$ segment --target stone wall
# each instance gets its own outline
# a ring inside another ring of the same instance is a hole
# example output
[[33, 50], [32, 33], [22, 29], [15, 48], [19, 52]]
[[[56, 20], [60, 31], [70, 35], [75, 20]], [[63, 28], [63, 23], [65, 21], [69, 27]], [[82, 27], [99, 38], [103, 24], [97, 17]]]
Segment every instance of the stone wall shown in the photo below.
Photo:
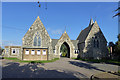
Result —
[[[22, 40], [23, 41], [22, 46], [23, 47], [27, 47], [40, 48], [48, 48], [48, 53], [49, 57], [48, 58], [49, 60], [53, 58], [52, 53], [52, 48], [51, 43], [52, 41], [48, 33], [40, 19], [39, 16], [38, 16], [34, 23], [32, 25], [29, 29], [25, 35]], [[33, 45], [34, 41], [34, 38], [36, 34], [40, 34], [39, 35], [41, 39], [41, 46], [35, 46]]]
[[[21, 60], [22, 55], [20, 54], [22, 54], [21, 50], [21, 46], [5, 46], [5, 55], [3, 56], [8, 57], [13, 57], [17, 58]], [[12, 49], [14, 48], [15, 49], [19, 49], [19, 53], [12, 54]]]
[[66, 31], [65, 31], [60, 38], [55, 46], [56, 53], [54, 55], [59, 58], [60, 58], [60, 51], [61, 45], [65, 42], [69, 45], [70, 49], [70, 58], [74, 57], [78, 57], [77, 56], [74, 52], [75, 47], [74, 46], [72, 42], [71, 41], [71, 40], [67, 34]]
[[36, 47], [34, 46], [33, 46], [35, 33], [36, 35], [37, 33], [41, 35], [39, 35], [41, 39], [41, 46], [40, 47], [42, 48], [47, 47], [48, 48], [49, 47], [51, 42], [51, 38], [50, 38], [48, 33], [45, 28], [39, 17], [37, 17], [37, 18], [30, 28], [29, 29], [25, 35], [22, 40], [23, 41], [23, 45], [21, 46], [26, 47]]
[[[100, 58], [106, 57], [107, 51], [107, 42], [104, 36], [97, 23], [96, 21], [93, 26], [92, 27], [92, 28], [87, 37], [85, 41], [85, 48], [84, 46], [83, 52], [85, 55], [85, 57], [97, 59], [102, 59]], [[98, 43], [99, 47], [94, 47], [94, 39], [98, 40], [99, 44]]]

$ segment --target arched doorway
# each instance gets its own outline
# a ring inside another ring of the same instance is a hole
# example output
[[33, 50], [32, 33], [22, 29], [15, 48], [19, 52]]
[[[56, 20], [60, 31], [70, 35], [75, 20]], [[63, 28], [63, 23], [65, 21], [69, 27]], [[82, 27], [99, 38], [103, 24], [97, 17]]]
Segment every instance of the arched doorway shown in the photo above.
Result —
[[70, 49], [69, 45], [65, 42], [61, 45], [60, 50], [60, 56], [62, 57], [66, 57], [70, 58]]

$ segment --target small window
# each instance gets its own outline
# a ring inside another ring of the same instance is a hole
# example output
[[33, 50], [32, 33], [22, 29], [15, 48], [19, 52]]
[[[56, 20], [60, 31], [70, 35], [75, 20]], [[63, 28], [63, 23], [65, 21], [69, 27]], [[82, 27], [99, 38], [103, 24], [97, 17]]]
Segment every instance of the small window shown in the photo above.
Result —
[[37, 55], [40, 55], [40, 50], [37, 50]]
[[57, 50], [53, 50], [53, 53], [57, 52], [55, 51]]
[[75, 50], [75, 54], [78, 54], [78, 50]]
[[79, 50], [76, 50], [76, 54], [77, 52]]
[[46, 55], [46, 50], [43, 50], [43, 55]]
[[76, 54], [76, 49], [74, 53]]
[[19, 54], [19, 49], [16, 49], [16, 53]]
[[97, 36], [95, 36], [95, 39], [97, 39]]
[[13, 49], [12, 53], [15, 53], [15, 49]]
[[32, 50], [31, 53], [33, 55], [35, 55], [35, 50]]
[[97, 48], [99, 48], [99, 41], [97, 39]]
[[9, 49], [6, 49], [6, 53], [10, 52], [9, 51]]
[[29, 50], [26, 50], [25, 53], [26, 54], [28, 55], [29, 54]]

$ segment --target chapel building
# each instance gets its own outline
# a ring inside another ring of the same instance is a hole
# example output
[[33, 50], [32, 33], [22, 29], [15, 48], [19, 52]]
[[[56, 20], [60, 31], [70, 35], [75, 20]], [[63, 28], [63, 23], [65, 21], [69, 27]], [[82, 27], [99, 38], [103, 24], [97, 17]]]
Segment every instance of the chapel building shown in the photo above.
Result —
[[107, 41], [104, 36], [104, 35], [98, 25], [96, 21], [94, 23], [92, 19], [91, 19], [89, 24], [88, 27], [81, 31], [77, 39], [73, 40], [70, 39], [66, 31], [64, 31], [64, 32], [59, 39], [51, 39], [48, 33], [39, 17], [39, 15], [27, 32], [22, 39], [22, 46], [5, 46], [5, 56], [8, 57], [16, 57], [21, 60], [33, 60], [31, 61], [38, 60], [50, 60], [55, 58], [59, 58], [61, 57], [61, 53], [60, 49], [62, 44], [66, 45], [68, 52], [66, 57], [71, 58], [78, 58], [76, 57], [91, 59], [99, 59], [106, 58], [108, 54], [107, 49]]

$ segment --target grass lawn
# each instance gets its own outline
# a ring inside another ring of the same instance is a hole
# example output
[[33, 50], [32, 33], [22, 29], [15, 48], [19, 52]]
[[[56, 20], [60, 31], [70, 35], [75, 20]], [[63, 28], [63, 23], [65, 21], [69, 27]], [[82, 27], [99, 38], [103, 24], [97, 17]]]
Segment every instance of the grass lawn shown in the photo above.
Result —
[[120, 70], [118, 72], [120, 75]]
[[14, 62], [20, 62], [33, 63], [46, 63], [53, 62], [57, 60], [59, 60], [59, 58], [56, 58], [51, 60], [47, 60], [39, 61], [41, 60], [35, 61], [26, 61], [20, 60], [16, 58], [10, 58], [4, 57], [4, 59], [16, 61]]
[[103, 59], [99, 60], [95, 59], [84, 59], [78, 58], [80, 59], [76, 58], [72, 58], [72, 59], [85, 61], [89, 62], [100, 63], [102, 62], [107, 63], [113, 64], [120, 65], [120, 61], [114, 60], [107, 60]]

